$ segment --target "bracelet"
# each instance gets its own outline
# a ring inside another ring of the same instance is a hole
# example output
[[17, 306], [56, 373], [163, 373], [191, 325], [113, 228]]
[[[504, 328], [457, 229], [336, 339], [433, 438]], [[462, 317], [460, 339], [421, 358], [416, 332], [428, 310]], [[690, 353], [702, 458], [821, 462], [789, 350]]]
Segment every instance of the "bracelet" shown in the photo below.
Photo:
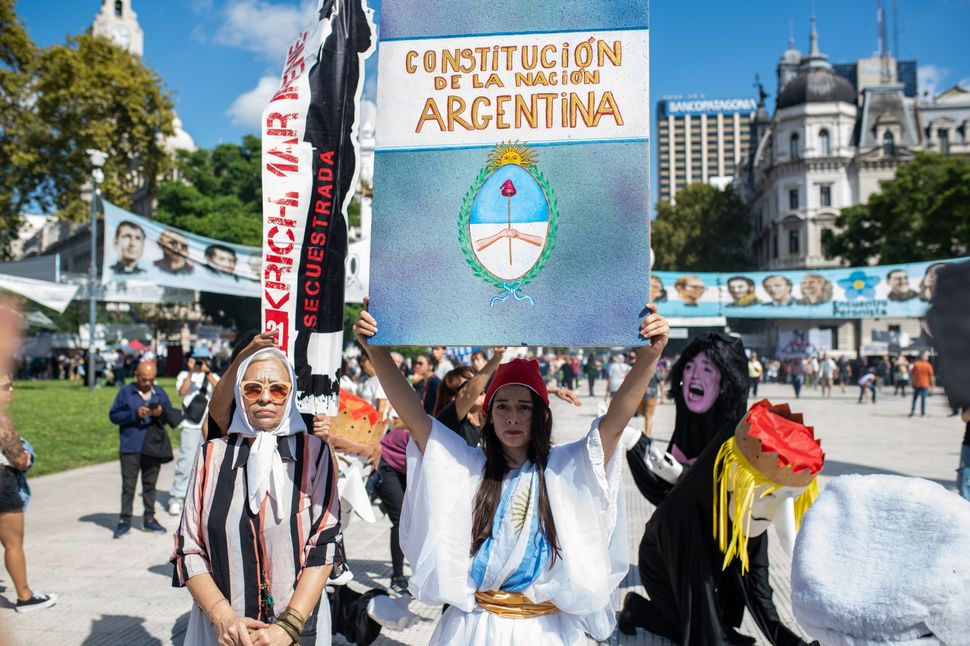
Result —
[[290, 607], [286, 607], [277, 617], [277, 622], [292, 629], [296, 634], [297, 638], [302, 633], [306, 620], [306, 619], [302, 614]]
[[301, 629], [302, 633], [302, 626], [306, 623], [306, 618], [300, 612], [293, 608], [288, 605], [280, 615], [291, 617], [296, 620], [297, 623]]
[[212, 622], [212, 613], [216, 606], [223, 602], [229, 603], [228, 601], [224, 596], [210, 606], [209, 611], [208, 609], [207, 615]]
[[275, 624], [284, 630], [293, 644], [299, 644], [299, 633], [296, 628], [286, 621], [278, 618]]

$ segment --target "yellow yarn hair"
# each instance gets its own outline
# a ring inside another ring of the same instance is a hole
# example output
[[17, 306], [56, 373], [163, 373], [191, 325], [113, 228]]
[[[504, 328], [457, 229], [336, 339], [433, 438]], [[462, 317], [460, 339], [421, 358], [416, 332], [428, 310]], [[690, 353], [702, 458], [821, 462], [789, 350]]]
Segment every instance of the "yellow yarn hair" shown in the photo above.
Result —
[[[715, 462], [713, 491], [714, 499], [713, 516], [714, 534], [721, 552], [725, 554], [722, 569], [726, 569], [735, 557], [740, 558], [743, 575], [749, 568], [747, 546], [755, 489], [766, 487], [760, 497], [774, 492], [783, 486], [773, 481], [752, 466], [738, 448], [733, 437], [721, 446]], [[817, 478], [813, 480], [795, 500], [795, 514], [796, 532], [800, 527], [802, 518], [818, 495]], [[735, 520], [729, 539], [727, 527], [729, 518], [728, 495], [733, 489], [732, 505]]]

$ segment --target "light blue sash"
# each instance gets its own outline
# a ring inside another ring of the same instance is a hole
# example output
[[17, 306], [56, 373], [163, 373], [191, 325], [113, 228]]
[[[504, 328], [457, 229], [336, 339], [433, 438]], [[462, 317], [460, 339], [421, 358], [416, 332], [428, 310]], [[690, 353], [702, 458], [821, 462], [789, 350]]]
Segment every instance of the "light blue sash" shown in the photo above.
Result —
[[521, 592], [533, 584], [549, 560], [551, 549], [547, 540], [540, 530], [538, 503], [539, 489], [539, 473], [535, 465], [526, 461], [505, 488], [493, 521], [492, 535], [484, 541], [473, 559], [471, 575], [479, 591], [502, 590], [512, 592]]

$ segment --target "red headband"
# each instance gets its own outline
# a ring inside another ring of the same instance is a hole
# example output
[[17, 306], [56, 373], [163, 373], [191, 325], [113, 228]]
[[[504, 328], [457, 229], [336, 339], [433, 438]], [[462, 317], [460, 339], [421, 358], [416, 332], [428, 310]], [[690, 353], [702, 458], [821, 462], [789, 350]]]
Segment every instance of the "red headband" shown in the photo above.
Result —
[[495, 393], [504, 386], [511, 385], [520, 385], [528, 388], [540, 396], [545, 405], [549, 407], [549, 400], [546, 385], [540, 374], [538, 360], [514, 359], [507, 363], [500, 365], [485, 395], [483, 406], [485, 411], [489, 411], [491, 400]]

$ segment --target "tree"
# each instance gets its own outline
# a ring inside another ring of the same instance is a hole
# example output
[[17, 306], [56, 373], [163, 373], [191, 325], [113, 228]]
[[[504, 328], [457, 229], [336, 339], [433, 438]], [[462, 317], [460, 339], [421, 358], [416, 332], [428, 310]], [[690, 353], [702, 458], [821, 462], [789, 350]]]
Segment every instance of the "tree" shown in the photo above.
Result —
[[15, 187], [19, 186], [23, 172], [22, 155], [14, 144], [24, 136], [24, 131], [31, 129], [32, 114], [25, 106], [24, 98], [28, 78], [27, 67], [34, 58], [36, 50], [14, 11], [14, 0], [0, 0], [0, 174], [3, 178], [0, 188], [0, 255], [5, 255], [11, 243], [16, 237], [20, 221], [20, 214], [24, 203]]
[[[129, 209], [136, 193], [143, 190], [154, 196], [159, 177], [170, 168], [170, 156], [164, 146], [164, 137], [174, 134], [172, 100], [163, 90], [160, 78], [136, 57], [105, 39], [88, 35], [69, 37], [66, 45], [54, 45], [36, 54], [24, 67], [26, 78], [17, 96], [11, 98], [17, 106], [8, 144], [21, 170], [6, 187], [12, 208], [18, 211], [28, 204], [44, 212], [55, 212], [62, 218], [77, 221], [87, 218], [89, 206], [82, 195], [91, 175], [92, 167], [86, 150], [97, 149], [107, 153], [102, 190], [106, 199]], [[10, 0], [3, 0], [6, 9], [10, 10]]]
[[159, 222], [203, 236], [243, 245], [257, 246], [261, 243], [262, 221], [260, 159], [261, 144], [257, 137], [247, 134], [241, 144], [221, 144], [212, 150], [178, 151], [175, 178], [163, 181], [159, 187], [155, 217]]
[[965, 255], [970, 247], [970, 158], [930, 153], [919, 153], [914, 160], [899, 167], [894, 179], [880, 182], [881, 192], [872, 195], [867, 203], [844, 208], [836, 220], [837, 229], [823, 231], [823, 245], [829, 257], [838, 257], [851, 265], [866, 265], [871, 261], [886, 264], [935, 260]]
[[677, 192], [675, 204], [660, 202], [657, 207], [657, 216], [651, 226], [651, 243], [655, 256], [655, 269], [685, 271], [734, 271], [749, 268], [752, 256], [749, 244], [750, 224], [746, 208], [734, 190], [729, 187], [722, 190], [705, 183], [689, 184]]

